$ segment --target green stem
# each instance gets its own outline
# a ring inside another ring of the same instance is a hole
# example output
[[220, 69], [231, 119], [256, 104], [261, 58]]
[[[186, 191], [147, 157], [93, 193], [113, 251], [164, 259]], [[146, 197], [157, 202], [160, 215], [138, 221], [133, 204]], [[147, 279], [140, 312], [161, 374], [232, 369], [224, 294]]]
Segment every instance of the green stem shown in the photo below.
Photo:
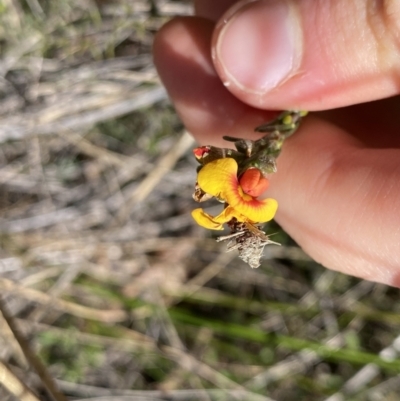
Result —
[[232, 323], [212, 320], [207, 318], [206, 320], [177, 309], [170, 309], [170, 314], [172, 319], [178, 322], [200, 327], [207, 327], [213, 330], [215, 333], [271, 346], [282, 347], [292, 351], [312, 350], [321, 358], [335, 362], [347, 362], [356, 365], [364, 365], [372, 363], [383, 369], [393, 373], [400, 373], [400, 359], [388, 361], [381, 358], [377, 355], [362, 351], [345, 348], [334, 348], [329, 345], [312, 341], [274, 333], [267, 333], [255, 327], [245, 327]]

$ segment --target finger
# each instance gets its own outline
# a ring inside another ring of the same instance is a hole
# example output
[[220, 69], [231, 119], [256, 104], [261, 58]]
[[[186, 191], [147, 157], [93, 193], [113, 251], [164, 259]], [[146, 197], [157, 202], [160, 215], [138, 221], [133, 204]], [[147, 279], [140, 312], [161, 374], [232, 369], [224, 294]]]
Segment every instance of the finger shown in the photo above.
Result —
[[255, 109], [245, 104], [232, 95], [223, 85], [215, 71], [211, 60], [210, 45], [213, 28], [213, 24], [205, 19], [192, 17], [174, 19], [164, 26], [156, 36], [154, 44], [154, 60], [161, 78], [171, 97], [177, 111], [186, 127], [195, 137], [202, 144], [226, 145], [222, 139], [222, 135], [231, 135], [234, 130], [243, 133], [247, 132], [249, 127], [255, 127], [273, 118], [276, 114], [265, 110]]
[[400, 96], [397, 96], [377, 101], [354, 105], [343, 108], [336, 109], [319, 112], [318, 115], [324, 119], [330, 121], [356, 137], [366, 146], [376, 148], [400, 148]]
[[[400, 219], [400, 181], [399, 151], [382, 149], [375, 151], [361, 147], [358, 141], [341, 129], [319, 119], [310, 117], [298, 133], [288, 140], [278, 161], [278, 172], [272, 177], [268, 195], [276, 198], [280, 204], [276, 219], [310, 255], [326, 266], [356, 276], [400, 286], [400, 231], [397, 226]], [[268, 119], [262, 111], [241, 105], [221, 84], [213, 71], [208, 46], [213, 26], [204, 19], [191, 18], [172, 21], [157, 36], [155, 46], [155, 62], [182, 119], [202, 143], [221, 144], [220, 133], [243, 137], [259, 123], [260, 118]]]
[[400, 81], [400, 3], [396, 0], [379, 1], [317, 0], [268, 0], [250, 1], [246, 0], [236, 4], [225, 13], [218, 23], [213, 41], [213, 53], [217, 70], [228, 89], [243, 101], [256, 107], [279, 109], [301, 109], [316, 110], [329, 109], [391, 96], [399, 93]]
[[400, 219], [400, 149], [370, 149], [363, 147], [351, 136], [337, 127], [322, 120], [309, 118], [295, 135], [286, 142], [281, 155], [278, 160], [278, 172], [272, 176], [268, 197], [274, 197], [280, 203], [276, 219], [289, 234], [317, 261], [327, 267], [370, 280], [400, 286], [400, 232], [398, 228]]
[[194, 3], [195, 13], [197, 16], [206, 18], [216, 22], [223, 14], [231, 6], [239, 0], [217, 0], [219, 1], [211, 0], [196, 0]]

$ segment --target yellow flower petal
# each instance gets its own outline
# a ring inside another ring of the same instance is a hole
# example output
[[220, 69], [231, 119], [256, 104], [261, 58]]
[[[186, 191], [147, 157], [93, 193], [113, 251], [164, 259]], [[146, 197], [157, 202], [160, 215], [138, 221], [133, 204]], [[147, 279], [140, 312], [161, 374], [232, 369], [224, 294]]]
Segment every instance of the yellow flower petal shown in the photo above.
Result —
[[222, 223], [226, 223], [233, 219], [234, 218], [238, 219], [237, 220], [242, 222], [247, 221], [247, 218], [236, 210], [230, 206], [227, 206], [218, 216], [214, 217], [214, 221]]
[[223, 224], [228, 222], [235, 218], [239, 221], [247, 221], [246, 217], [239, 213], [232, 207], [228, 206], [217, 216], [214, 217], [205, 212], [203, 209], [199, 208], [192, 211], [192, 216], [199, 225], [208, 229], [217, 230], [223, 230]]
[[211, 162], [202, 167], [198, 174], [198, 184], [203, 191], [209, 194], [219, 198], [225, 199], [225, 192], [231, 190], [237, 190], [238, 186], [237, 174], [238, 166], [236, 161], [231, 158], [221, 158], [223, 159], [218, 159]]
[[214, 217], [205, 212], [202, 208], [198, 208], [194, 210], [191, 213], [194, 220], [195, 220], [197, 224], [205, 228], [213, 230], [223, 230], [223, 227], [221, 223], [215, 221]]

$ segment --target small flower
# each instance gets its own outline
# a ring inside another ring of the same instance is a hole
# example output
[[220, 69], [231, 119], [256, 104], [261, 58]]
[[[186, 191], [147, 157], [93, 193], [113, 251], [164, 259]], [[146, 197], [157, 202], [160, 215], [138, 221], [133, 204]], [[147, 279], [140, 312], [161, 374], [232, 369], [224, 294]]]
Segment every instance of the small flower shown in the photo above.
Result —
[[272, 219], [276, 212], [278, 204], [276, 200], [270, 198], [262, 200], [255, 199], [268, 187], [268, 181], [257, 168], [252, 168], [245, 171], [240, 178], [237, 177], [238, 169], [238, 163], [232, 158], [221, 158], [210, 162], [202, 167], [198, 174], [198, 184], [202, 191], [219, 199], [226, 203], [226, 207], [219, 215], [214, 217], [208, 214], [201, 209], [196, 209], [192, 212], [192, 216], [198, 224], [206, 228], [216, 230], [223, 230], [223, 223], [227, 223], [234, 218], [239, 222], [260, 223], [266, 222]]
[[220, 148], [209, 145], [197, 147], [193, 151], [195, 157], [199, 163], [197, 180], [193, 197], [199, 203], [214, 197], [225, 205], [220, 215], [212, 216], [200, 208], [193, 210], [192, 215], [196, 222], [203, 227], [214, 230], [222, 230], [225, 222], [230, 230], [230, 234], [218, 237], [217, 241], [227, 241], [227, 251], [237, 250], [239, 257], [252, 268], [259, 267], [264, 247], [269, 244], [278, 244], [270, 239], [259, 224], [272, 220], [277, 210], [277, 201], [273, 199], [260, 200], [256, 199], [269, 187], [269, 182], [266, 176], [277, 171], [276, 160], [282, 149], [284, 141], [298, 129], [302, 119], [307, 113], [303, 111], [287, 110], [278, 115], [274, 120], [258, 127], [254, 130], [265, 134], [257, 140], [246, 139], [230, 136], [222, 136], [227, 141], [233, 143], [236, 150], [229, 148]]

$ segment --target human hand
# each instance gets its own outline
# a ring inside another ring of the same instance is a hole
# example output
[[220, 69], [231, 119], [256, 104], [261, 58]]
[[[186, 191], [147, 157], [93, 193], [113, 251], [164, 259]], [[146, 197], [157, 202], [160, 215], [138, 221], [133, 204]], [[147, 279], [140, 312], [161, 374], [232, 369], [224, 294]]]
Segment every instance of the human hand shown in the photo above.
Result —
[[400, 96], [400, 42], [400, 3], [395, 0], [378, 1], [268, 0], [246, 2], [198, 0], [195, 4], [197, 17], [176, 18], [163, 27], [157, 35], [154, 46], [155, 63], [179, 115], [188, 129], [201, 144], [226, 146], [221, 136], [259, 138], [253, 129], [274, 116], [269, 110], [296, 109], [319, 111], [306, 118], [298, 132], [288, 139], [278, 160], [278, 172], [271, 177], [267, 196], [278, 200], [279, 208], [275, 219], [311, 257], [329, 268], [374, 281], [400, 286]]

